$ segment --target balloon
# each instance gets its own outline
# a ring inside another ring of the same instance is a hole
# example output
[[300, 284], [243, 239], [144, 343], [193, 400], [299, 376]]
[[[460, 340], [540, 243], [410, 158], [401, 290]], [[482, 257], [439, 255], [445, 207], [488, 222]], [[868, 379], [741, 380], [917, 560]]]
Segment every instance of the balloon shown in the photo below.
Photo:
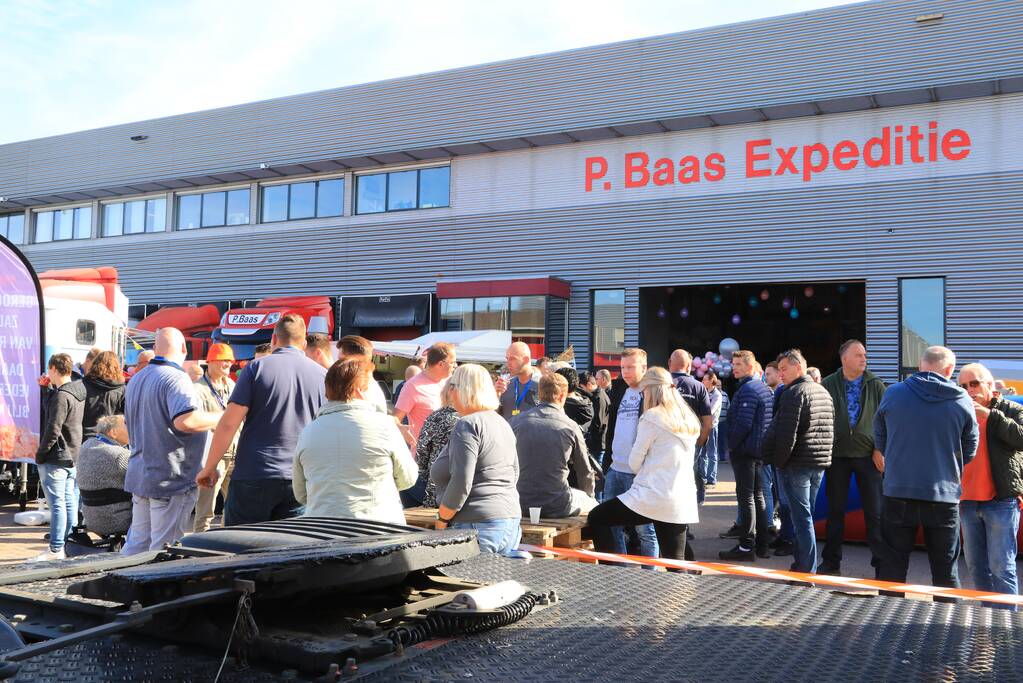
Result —
[[759, 296], [762, 301], [766, 301], [769, 299], [770, 295], [769, 291], [767, 289], [763, 289], [765, 290], [762, 290]]
[[674, 291], [674, 287], [667, 287], [666, 290], [665, 290], [667, 294], [672, 294]]
[[822, 311], [826, 314], [830, 314], [831, 313], [831, 309], [829, 306], [825, 306]]
[[740, 344], [733, 338], [727, 337], [722, 339], [718, 348], [721, 356], [727, 360], [730, 360], [734, 352], [740, 349]]
[[706, 372], [705, 370], [701, 368], [697, 373], [697, 377], [701, 379], [706, 376]]
[[783, 299], [782, 305], [784, 309], [788, 309], [791, 308], [792, 304], [791, 300], [787, 297]]
[[789, 313], [791, 318], [793, 319], [797, 319], [798, 318], [800, 314], [797, 308], [792, 308]]
[[751, 296], [748, 300], [748, 304], [750, 308], [755, 308], [759, 305], [759, 300], [755, 297]]
[[736, 313], [731, 318], [731, 323], [734, 325], [738, 325], [741, 323], [741, 319], [740, 315]]
[[712, 299], [714, 304], [720, 304], [722, 300], [722, 298], [720, 294], [714, 294], [713, 299]]
[[846, 293], [847, 289], [848, 289], [846, 285], [842, 284], [837, 286], [837, 290], [839, 294], [842, 294]]
[[811, 286], [807, 286], [804, 290], [804, 296], [807, 298], [812, 298], [814, 295], [814, 288]]
[[714, 369], [716, 374], [721, 375], [723, 371], [723, 367], [722, 363], [719, 362], [714, 364], [713, 369]]
[[683, 307], [679, 312], [680, 317], [684, 319], [688, 318], [689, 314], [689, 309], [685, 307]]
[[658, 318], [662, 318], [662, 319], [666, 317], [666, 311], [663, 305], [658, 309], [658, 310], [656, 314]]

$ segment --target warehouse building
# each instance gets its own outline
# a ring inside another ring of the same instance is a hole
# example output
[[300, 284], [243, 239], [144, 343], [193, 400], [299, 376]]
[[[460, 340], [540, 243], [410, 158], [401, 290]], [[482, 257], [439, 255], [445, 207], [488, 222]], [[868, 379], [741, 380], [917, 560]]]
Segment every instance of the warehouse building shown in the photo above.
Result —
[[[926, 344], [947, 343], [963, 360], [1020, 358], [1023, 345], [1023, 244], [1019, 240], [1023, 186], [1023, 2], [894, 0], [873, 2], [354, 86], [0, 146], [0, 233], [19, 244], [37, 269], [116, 265], [132, 304], [252, 300], [275, 295], [330, 295], [359, 308], [339, 315], [381, 339], [388, 325], [409, 326], [391, 298], [413, 294], [428, 301], [428, 329], [441, 330], [506, 328], [552, 356], [571, 344], [582, 367], [614, 366], [623, 346], [643, 345], [658, 363], [677, 345], [702, 354], [728, 336], [765, 357], [797, 344], [824, 370], [836, 367], [835, 348], [847, 337], [865, 337], [874, 370], [890, 381], [913, 365]], [[413, 295], [408, 308], [422, 318], [422, 306]]]

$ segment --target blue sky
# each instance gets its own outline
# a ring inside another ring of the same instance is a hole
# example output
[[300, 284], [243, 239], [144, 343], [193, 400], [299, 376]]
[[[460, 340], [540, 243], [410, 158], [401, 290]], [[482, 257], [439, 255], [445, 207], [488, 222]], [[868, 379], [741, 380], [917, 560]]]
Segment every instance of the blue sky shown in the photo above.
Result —
[[341, 86], [578, 47], [845, 4], [844, 0], [740, 0], [694, 1], [520, 0], [514, 3], [490, 3], [477, 0], [362, 1], [168, 0], [0, 0], [0, 144], [15, 141]]

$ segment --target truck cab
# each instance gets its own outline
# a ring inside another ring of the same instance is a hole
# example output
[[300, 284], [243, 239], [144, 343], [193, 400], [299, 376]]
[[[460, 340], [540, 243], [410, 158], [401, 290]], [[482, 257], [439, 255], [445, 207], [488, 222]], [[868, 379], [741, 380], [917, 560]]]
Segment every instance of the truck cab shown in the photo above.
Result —
[[256, 306], [228, 310], [222, 317], [219, 326], [211, 332], [213, 341], [230, 344], [237, 360], [253, 359], [255, 346], [270, 342], [274, 326], [285, 314], [299, 314], [305, 322], [309, 333], [319, 333], [334, 337], [336, 330], [334, 312], [334, 299], [326, 296], [283, 296], [261, 299]]

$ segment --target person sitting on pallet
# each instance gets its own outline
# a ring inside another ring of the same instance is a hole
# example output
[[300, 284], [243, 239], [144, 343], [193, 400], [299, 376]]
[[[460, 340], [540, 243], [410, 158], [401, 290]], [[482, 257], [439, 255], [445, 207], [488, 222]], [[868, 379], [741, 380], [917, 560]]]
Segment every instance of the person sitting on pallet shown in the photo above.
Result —
[[[520, 473], [517, 485], [523, 516], [527, 516], [531, 507], [541, 507], [541, 516], [558, 518], [585, 514], [598, 504], [594, 496], [596, 473], [591, 463], [583, 434], [578, 424], [567, 416], [564, 409], [568, 395], [569, 383], [563, 375], [556, 372], [544, 376], [539, 383], [539, 404], [511, 419], [511, 427], [515, 434]], [[578, 488], [571, 488], [569, 484], [570, 466], [574, 473]]]

